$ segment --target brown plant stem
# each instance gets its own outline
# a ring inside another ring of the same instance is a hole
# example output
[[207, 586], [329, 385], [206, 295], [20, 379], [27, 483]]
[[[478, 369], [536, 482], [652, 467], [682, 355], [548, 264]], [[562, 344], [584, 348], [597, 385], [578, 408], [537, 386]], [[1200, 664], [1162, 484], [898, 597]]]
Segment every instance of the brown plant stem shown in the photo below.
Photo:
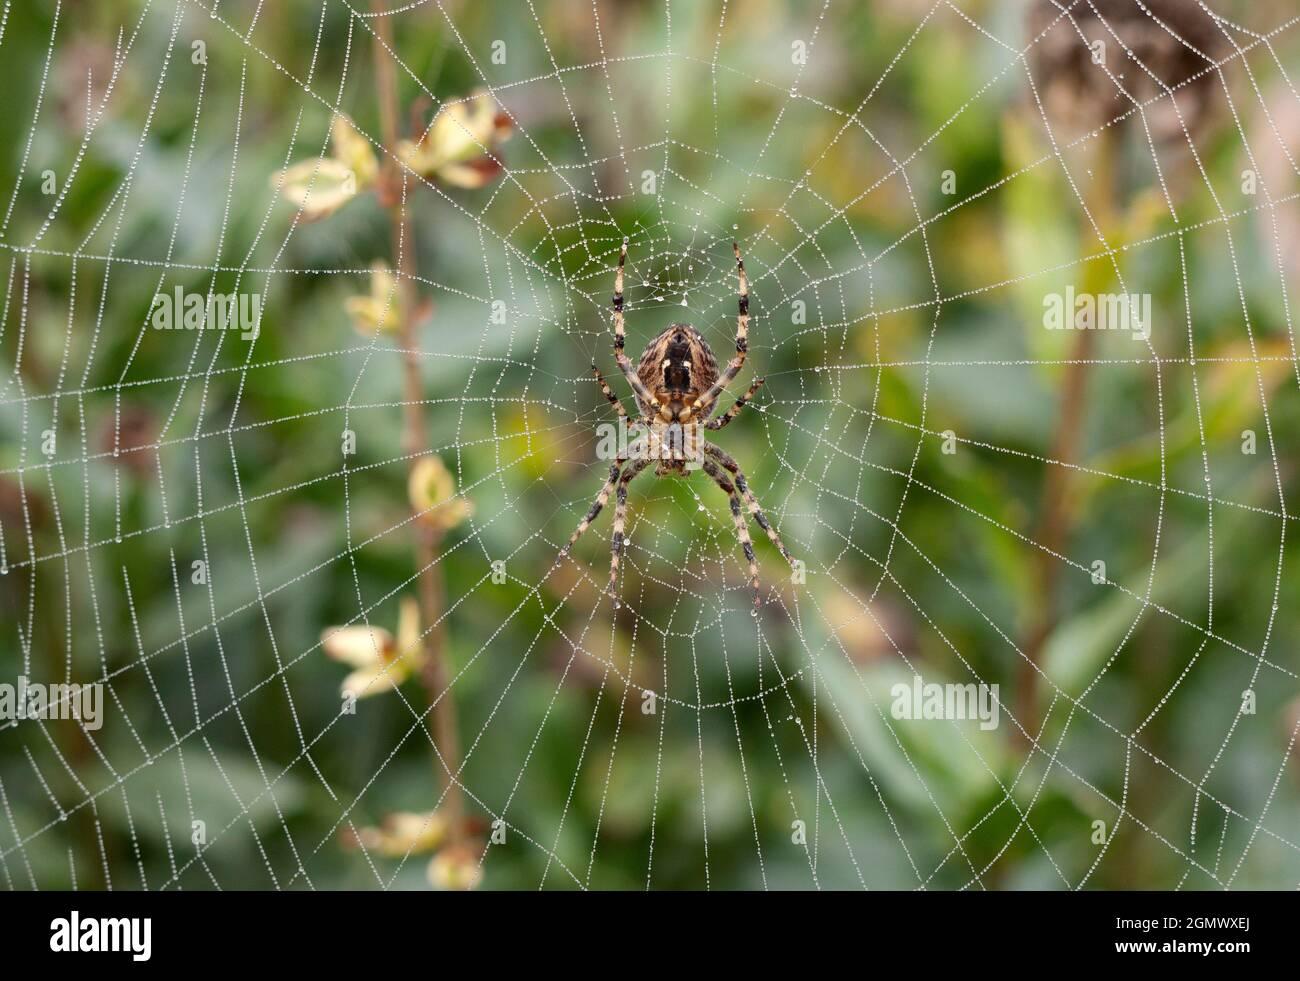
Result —
[[[1094, 343], [1092, 330], [1078, 330], [1060, 389], [1060, 406], [1048, 456], [1059, 463], [1048, 464], [1041, 489], [1035, 538], [1041, 549], [1036, 554], [1032, 617], [1022, 649], [1024, 657], [1019, 667], [1017, 686], [1017, 710], [1025, 744], [1038, 740], [1039, 717], [1036, 698], [1042, 653], [1058, 621], [1058, 591], [1063, 550], [1067, 547], [1074, 519], [1068, 503], [1073, 472], [1069, 465], [1077, 458], [1086, 409], [1087, 389]], [[1113, 174], [1120, 143], [1112, 129], [1103, 129], [1098, 137], [1091, 185], [1084, 201], [1096, 230], [1113, 247], [1108, 237], [1116, 233], [1115, 213], [1117, 197]], [[1105, 272], [1093, 278], [1102, 280]]]
[[[386, 16], [375, 17], [375, 79], [379, 102], [382, 136], [387, 152], [383, 163], [378, 193], [380, 203], [389, 211], [391, 222], [391, 247], [398, 269], [396, 291], [403, 370], [403, 422], [402, 445], [413, 469], [429, 446], [422, 410], [423, 393], [415, 329], [416, 310], [414, 230], [407, 203], [408, 176], [399, 164], [396, 154], [400, 109], [390, 25]], [[445, 608], [445, 578], [436, 556], [442, 535], [424, 522], [413, 506], [415, 529], [413, 538], [418, 580], [417, 589], [422, 624], [428, 631], [423, 640], [424, 665], [420, 677], [430, 699], [429, 730], [440, 760], [436, 770], [444, 796], [442, 809], [448, 819], [449, 845], [457, 843], [462, 824], [463, 800], [457, 777], [461, 764], [456, 710], [450, 689], [446, 657], [448, 637], [443, 615]], [[371, 7], [379, 12], [386, 6], [379, 0], [374, 0]]]

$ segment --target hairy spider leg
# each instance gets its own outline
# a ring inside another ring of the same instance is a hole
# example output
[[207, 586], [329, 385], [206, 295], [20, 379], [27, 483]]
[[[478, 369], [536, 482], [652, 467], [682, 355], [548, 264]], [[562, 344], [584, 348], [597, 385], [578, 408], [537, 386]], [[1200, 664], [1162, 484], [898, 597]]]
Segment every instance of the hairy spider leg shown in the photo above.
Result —
[[707, 420], [704, 425], [707, 429], [718, 430], [724, 427], [737, 416], [765, 381], [764, 377], [758, 377], [752, 384], [747, 392], [739, 397], [733, 405], [723, 415]]
[[735, 529], [748, 563], [751, 587], [753, 591], [755, 610], [761, 605], [758, 569], [755, 553], [742, 512], [739, 498], [732, 483], [713, 462], [705, 460], [703, 469], [728, 496]]
[[717, 460], [734, 478], [737, 489], [746, 502], [749, 512], [789, 563], [793, 566], [795, 560], [783, 543], [775, 528], [770, 524], [739, 466], [731, 456], [711, 442], [705, 441], [703, 448], [705, 455]]
[[616, 610], [620, 605], [616, 589], [617, 578], [624, 541], [624, 527], [626, 519], [628, 484], [650, 464], [650, 459], [638, 459], [624, 470], [618, 482], [612, 536], [610, 573], [608, 591]]
[[560, 550], [552, 567], [552, 572], [570, 552], [573, 546], [589, 527], [604, 507], [619, 478], [621, 466], [626, 460], [620, 459], [611, 465], [608, 478], [597, 495], [589, 510], [571, 535], [566, 545]]
[[594, 359], [591, 368], [593, 374], [601, 391], [614, 407], [617, 414], [625, 419], [627, 418], [627, 414], [620, 400], [615, 394], [599, 370]]
[[627, 253], [627, 243], [625, 239], [621, 247], [615, 279], [615, 285], [612, 299], [614, 328], [614, 350], [616, 361], [625, 378], [638, 398], [656, 414], [662, 407], [654, 395], [642, 382], [624, 351], [625, 343], [624, 302], [624, 269]]
[[738, 244], [733, 241], [733, 251], [736, 257], [739, 284], [737, 329], [735, 338], [736, 354], [728, 364], [726, 368], [709, 389], [697, 400], [694, 407], [696, 415], [707, 415], [718, 397], [738, 374], [744, 363], [748, 346], [747, 340], [749, 319], [748, 308], [748, 284], [743, 261]]

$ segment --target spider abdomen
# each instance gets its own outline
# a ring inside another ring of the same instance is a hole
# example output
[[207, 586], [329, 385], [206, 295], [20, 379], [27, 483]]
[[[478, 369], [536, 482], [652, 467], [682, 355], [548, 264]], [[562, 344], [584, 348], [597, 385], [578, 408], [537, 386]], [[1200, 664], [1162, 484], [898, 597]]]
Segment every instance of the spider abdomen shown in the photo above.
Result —
[[[637, 373], [641, 381], [662, 405], [668, 407], [671, 418], [676, 418], [679, 410], [693, 406], [703, 393], [709, 390], [718, 377], [719, 371], [716, 358], [702, 335], [692, 326], [685, 324], [671, 324], [647, 345], [638, 364]], [[642, 406], [644, 412], [650, 407]]]

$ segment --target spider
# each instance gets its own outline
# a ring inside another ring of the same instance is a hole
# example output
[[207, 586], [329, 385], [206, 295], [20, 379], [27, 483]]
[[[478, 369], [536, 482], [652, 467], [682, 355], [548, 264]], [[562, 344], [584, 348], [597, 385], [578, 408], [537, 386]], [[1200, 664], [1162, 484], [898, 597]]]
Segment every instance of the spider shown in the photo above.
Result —
[[591, 370], [601, 390], [636, 440], [619, 452], [598, 495], [556, 559], [557, 566], [600, 513], [612, 493], [616, 494], [608, 592], [616, 609], [619, 605], [616, 584], [623, 545], [629, 483], [655, 462], [655, 477], [686, 476], [701, 468], [728, 497], [735, 530], [748, 563], [755, 613], [761, 604], [757, 561], [740, 502], [792, 566], [796, 563], [765, 515], [735, 459], [700, 435], [699, 429], [720, 430], [736, 417], [765, 381], [761, 376], [721, 416], [712, 416], [718, 398], [739, 373], [747, 356], [748, 310], [748, 283], [739, 247], [733, 242], [738, 278], [738, 315], [735, 339], [736, 354], [720, 375], [714, 353], [698, 330], [685, 323], [672, 323], [647, 345], [635, 370], [625, 352], [623, 280], [628, 247], [625, 239], [619, 254], [613, 297], [614, 355], [621, 372], [632, 389], [639, 411], [633, 420], [592, 361]]

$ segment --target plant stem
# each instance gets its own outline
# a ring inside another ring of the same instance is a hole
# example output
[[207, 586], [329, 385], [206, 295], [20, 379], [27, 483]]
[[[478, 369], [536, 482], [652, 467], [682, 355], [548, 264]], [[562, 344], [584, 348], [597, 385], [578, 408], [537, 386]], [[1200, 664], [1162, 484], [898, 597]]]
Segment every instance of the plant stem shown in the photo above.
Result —
[[[390, 26], [387, 16], [375, 17], [375, 72], [383, 140], [389, 154], [384, 158], [378, 198], [391, 215], [391, 247], [397, 266], [397, 301], [403, 369], [403, 422], [402, 445], [413, 469], [429, 447], [422, 409], [423, 393], [415, 327], [416, 308], [414, 227], [407, 204], [408, 176], [397, 162], [399, 99]], [[462, 826], [463, 800], [457, 777], [461, 765], [456, 709], [448, 684], [446, 623], [442, 618], [445, 607], [445, 579], [436, 554], [442, 535], [421, 521], [415, 510], [414, 547], [418, 580], [418, 599], [422, 624], [428, 631], [424, 639], [424, 666], [420, 676], [430, 701], [429, 730], [440, 760], [436, 769], [444, 798], [442, 809], [448, 819], [450, 844], [456, 843]], [[374, 0], [372, 7], [377, 11], [384, 9], [380, 0]]]
[[[1087, 383], [1094, 343], [1092, 330], [1078, 330], [1061, 388], [1060, 406], [1048, 456], [1059, 463], [1047, 465], [1041, 491], [1035, 539], [1042, 548], [1036, 555], [1034, 608], [1029, 631], [1022, 648], [1023, 654], [1017, 685], [1017, 710], [1026, 743], [1036, 739], [1039, 725], [1036, 696], [1040, 662], [1045, 644], [1058, 623], [1057, 596], [1061, 565], [1059, 556], [1067, 545], [1073, 522], [1069, 506], [1069, 491], [1073, 472], [1069, 464], [1076, 459], [1086, 412]], [[1085, 195], [1086, 207], [1101, 235], [1108, 238], [1117, 232], [1114, 216], [1117, 196], [1113, 175], [1120, 144], [1109, 127], [1099, 134], [1090, 194]]]

